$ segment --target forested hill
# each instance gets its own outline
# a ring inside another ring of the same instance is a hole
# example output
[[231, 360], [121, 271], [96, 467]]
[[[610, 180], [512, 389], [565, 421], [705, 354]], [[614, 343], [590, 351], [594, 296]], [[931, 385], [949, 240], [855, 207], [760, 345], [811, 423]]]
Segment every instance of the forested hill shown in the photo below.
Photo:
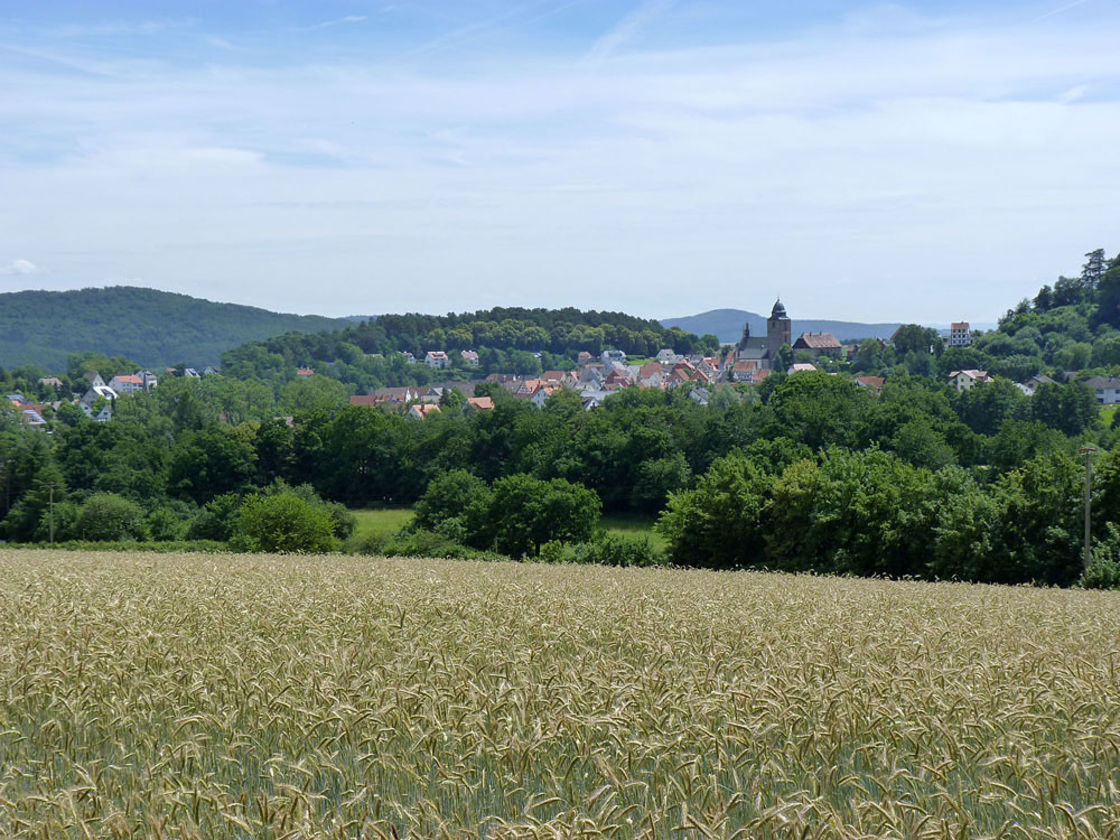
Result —
[[[585, 311], [573, 308], [555, 309], [502, 307], [469, 313], [381, 315], [377, 319], [311, 335], [281, 335], [247, 343], [223, 355], [223, 365], [232, 376], [270, 378], [276, 375], [291, 375], [297, 365], [320, 368], [327, 363], [336, 374], [362, 389], [374, 381], [383, 382], [391, 364], [403, 364], [401, 353], [412, 353], [418, 360], [431, 350], [445, 350], [457, 361], [461, 350], [475, 350], [480, 354], [480, 372], [509, 371], [528, 374], [553, 365], [568, 367], [580, 350], [598, 355], [605, 349], [619, 349], [631, 356], [646, 357], [668, 347], [679, 353], [718, 353], [720, 344], [714, 336], [697, 337], [678, 328], [666, 328], [656, 321], [616, 312]], [[382, 358], [392, 353], [399, 354], [395, 362]]]
[[275, 313], [261, 308], [208, 301], [185, 295], [149, 289], [124, 286], [60, 292], [48, 291], [28, 291], [0, 294], [0, 366], [9, 367], [30, 363], [52, 370], [65, 370], [67, 354], [88, 351], [126, 357], [148, 366], [166, 366], [184, 362], [189, 365], [218, 364], [222, 353], [241, 344], [290, 331], [311, 332], [338, 328], [348, 323], [343, 319]]

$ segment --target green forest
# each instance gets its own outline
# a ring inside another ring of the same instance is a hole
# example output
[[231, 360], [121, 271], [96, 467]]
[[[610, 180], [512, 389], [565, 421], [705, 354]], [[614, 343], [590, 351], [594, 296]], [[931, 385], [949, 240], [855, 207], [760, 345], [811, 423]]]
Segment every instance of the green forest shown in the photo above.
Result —
[[210, 302], [180, 294], [135, 287], [110, 287], [61, 292], [45, 291], [24, 291], [0, 294], [0, 364], [9, 367], [32, 364], [55, 371], [65, 368], [68, 354], [90, 351], [136, 359], [146, 366], [161, 367], [184, 363], [198, 367], [219, 362], [222, 353], [245, 342], [290, 331], [313, 332], [340, 327], [344, 321], [324, 317], [281, 314], [254, 307]]
[[[627, 352], [650, 353], [660, 346], [707, 351], [706, 339], [665, 331], [613, 314], [500, 309], [481, 316], [401, 317], [308, 336], [285, 335], [228, 352], [223, 375], [198, 379], [168, 377], [153, 391], [118, 400], [112, 423], [95, 423], [66, 403], [50, 419], [50, 433], [21, 428], [15, 412], [8, 412], [0, 436], [0, 511], [4, 539], [24, 543], [54, 540], [86, 544], [102, 540], [243, 548], [537, 558], [552, 561], [675, 565], [1061, 585], [1120, 585], [1120, 431], [1085, 380], [1120, 374], [1120, 272], [1120, 261], [1093, 251], [1078, 278], [1063, 278], [1012, 309], [971, 347], [945, 349], [936, 331], [907, 324], [891, 344], [869, 339], [854, 359], [818, 360], [828, 371], [771, 375], [762, 385], [714, 387], [706, 405], [692, 398], [691, 389], [624, 389], [608, 397], [601, 409], [586, 412], [577, 393], [560, 390], [538, 408], [495, 383], [478, 384], [475, 394], [492, 396], [494, 410], [472, 411], [458, 390], [444, 395], [441, 412], [421, 422], [401, 412], [347, 404], [359, 386], [347, 371], [370, 360], [389, 365], [387, 380], [429, 375], [393, 356], [394, 348], [431, 346], [416, 334], [509, 330], [494, 349], [508, 355], [536, 345], [561, 359], [582, 348], [575, 334], [642, 340]], [[415, 522], [389, 540], [355, 540], [352, 508], [415, 505]], [[1093, 564], [1086, 570], [1081, 551], [1085, 448], [1093, 448]], [[655, 519], [660, 540], [605, 534], [599, 517], [624, 513]], [[959, 368], [990, 369], [994, 380], [959, 393], [946, 379]], [[70, 375], [115, 362], [89, 354], [70, 357]], [[21, 368], [0, 373], [5, 387], [30, 386], [35, 369]], [[883, 377], [881, 392], [856, 383], [857, 373]], [[1029, 395], [1015, 383], [1045, 373]], [[294, 366], [311, 364], [318, 373], [297, 379]]]

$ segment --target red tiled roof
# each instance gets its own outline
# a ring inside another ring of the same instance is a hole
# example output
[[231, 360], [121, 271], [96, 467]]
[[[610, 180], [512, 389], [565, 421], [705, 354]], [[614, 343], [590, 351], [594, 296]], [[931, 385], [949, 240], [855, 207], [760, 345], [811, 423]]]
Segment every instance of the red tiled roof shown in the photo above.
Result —
[[811, 349], [838, 349], [842, 346], [832, 333], [803, 333], [794, 345], [802, 344]]

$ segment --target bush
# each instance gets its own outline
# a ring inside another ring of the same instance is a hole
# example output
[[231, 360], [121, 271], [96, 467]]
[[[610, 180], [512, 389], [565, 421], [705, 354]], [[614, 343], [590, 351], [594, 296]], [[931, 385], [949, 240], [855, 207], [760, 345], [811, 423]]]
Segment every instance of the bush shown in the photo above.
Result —
[[150, 536], [153, 540], [162, 541], [175, 541], [182, 540], [186, 533], [188, 523], [174, 510], [168, 507], [162, 507], [153, 511], [148, 515], [147, 524]]
[[313, 505], [289, 491], [270, 495], [252, 497], [243, 504], [237, 514], [235, 532], [230, 545], [237, 550], [271, 552], [321, 553], [336, 550], [339, 542], [334, 535], [334, 524], [330, 515], [322, 506]]
[[310, 484], [302, 484], [290, 488], [283, 480], [278, 479], [263, 491], [263, 495], [276, 495], [284, 493], [291, 493], [311, 505], [325, 511], [331, 519], [333, 535], [340, 540], [345, 540], [353, 534], [357, 524], [357, 518], [343, 503], [325, 501], [319, 496]]
[[227, 493], [215, 497], [205, 504], [201, 511], [191, 522], [187, 530], [186, 537], [190, 540], [208, 540], [224, 542], [229, 541], [233, 536], [237, 521], [237, 515], [244, 497], [237, 493]]
[[431, 557], [440, 558], [504, 560], [509, 559], [492, 552], [481, 551], [464, 545], [439, 532], [408, 526], [389, 538], [380, 534], [370, 535], [347, 547], [349, 552], [355, 554], [391, 557]]
[[603, 534], [590, 541], [571, 544], [555, 541], [547, 543], [540, 548], [539, 559], [544, 562], [561, 563], [592, 564], [627, 567], [644, 567], [666, 565], [669, 559], [664, 551], [655, 546], [648, 537], [620, 534]]
[[73, 531], [78, 539], [90, 541], [115, 541], [132, 539], [141, 540], [147, 538], [148, 532], [144, 511], [138, 504], [113, 493], [97, 493], [90, 497], [81, 508]]
[[459, 541], [470, 539], [477, 543], [486, 542], [485, 533], [492, 492], [483, 480], [465, 470], [453, 470], [436, 477], [430, 481], [424, 494], [416, 505], [415, 523], [420, 527], [440, 531], [449, 535], [456, 534]]
[[1091, 561], [1080, 577], [1077, 586], [1088, 589], [1120, 589], [1120, 531], [1114, 523], [1106, 522], [1107, 536], [1093, 547]]

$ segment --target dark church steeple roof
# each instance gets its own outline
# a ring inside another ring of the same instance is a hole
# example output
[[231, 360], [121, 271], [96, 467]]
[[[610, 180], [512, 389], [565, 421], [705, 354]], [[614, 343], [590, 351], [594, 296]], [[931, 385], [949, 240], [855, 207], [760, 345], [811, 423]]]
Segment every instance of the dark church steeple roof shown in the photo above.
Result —
[[779, 298], [774, 305], [771, 315], [771, 319], [784, 319], [788, 318], [784, 305]]

